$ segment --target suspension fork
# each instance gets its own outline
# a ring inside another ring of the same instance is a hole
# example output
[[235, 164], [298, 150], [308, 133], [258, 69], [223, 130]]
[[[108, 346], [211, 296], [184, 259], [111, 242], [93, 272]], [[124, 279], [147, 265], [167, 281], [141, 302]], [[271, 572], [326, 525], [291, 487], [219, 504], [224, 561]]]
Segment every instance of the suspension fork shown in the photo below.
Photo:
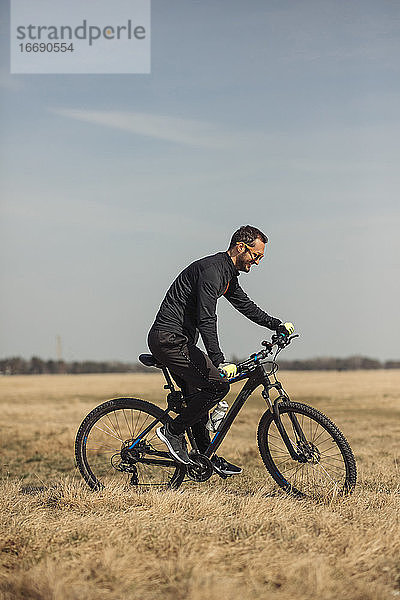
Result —
[[[297, 452], [296, 451], [282, 422], [279, 408], [280, 404], [289, 402], [289, 398], [279, 382], [272, 384], [268, 381], [268, 385], [264, 385], [264, 389], [262, 393], [263, 397], [267, 400], [272, 412], [276, 426], [292, 459], [300, 462], [304, 462], [304, 457]], [[306, 442], [306, 439], [297, 418], [295, 414], [289, 413], [289, 418], [292, 424], [295, 433], [301, 441]], [[275, 387], [280, 395], [275, 400], [273, 404], [272, 403], [269, 396], [269, 389]]]

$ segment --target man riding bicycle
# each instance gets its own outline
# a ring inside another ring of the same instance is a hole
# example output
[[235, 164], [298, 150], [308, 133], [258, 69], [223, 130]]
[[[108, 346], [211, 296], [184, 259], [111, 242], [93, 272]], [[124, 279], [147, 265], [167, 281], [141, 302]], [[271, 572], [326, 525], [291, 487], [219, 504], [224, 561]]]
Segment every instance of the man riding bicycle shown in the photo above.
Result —
[[[228, 379], [236, 375], [236, 365], [226, 363], [218, 342], [216, 307], [217, 299], [223, 296], [240, 312], [255, 323], [285, 335], [293, 334], [294, 328], [292, 323], [283, 323], [280, 319], [270, 316], [249, 299], [238, 283], [239, 272], [249, 273], [252, 265], [258, 265], [264, 254], [267, 236], [256, 228], [248, 225], [240, 227], [233, 235], [228, 250], [198, 260], [192, 263], [179, 274], [167, 292], [148, 335], [149, 348], [157, 360], [169, 368], [177, 384], [182, 388], [187, 405], [173, 421], [157, 429], [157, 435], [166, 445], [171, 456], [183, 464], [191, 464], [184, 433], [187, 428], [191, 427], [199, 452], [204, 452], [210, 443], [210, 437], [206, 426], [209, 410], [230, 392]], [[241, 473], [242, 469], [215, 455], [211, 458], [215, 471], [222, 476]], [[207, 353], [203, 353], [196, 345], [200, 333]]]

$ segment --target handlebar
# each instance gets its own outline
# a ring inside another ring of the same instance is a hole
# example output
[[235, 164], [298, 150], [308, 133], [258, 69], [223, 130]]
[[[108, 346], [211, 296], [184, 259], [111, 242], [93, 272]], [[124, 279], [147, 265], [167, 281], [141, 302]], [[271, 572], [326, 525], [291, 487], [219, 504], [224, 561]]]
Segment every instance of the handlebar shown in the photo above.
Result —
[[273, 352], [274, 347], [278, 348], [277, 352], [288, 346], [292, 340], [299, 337], [298, 333], [288, 337], [283, 334], [273, 334], [271, 340], [272, 341], [262, 341], [262, 345], [266, 348], [258, 352], [251, 355], [249, 358], [242, 362], [237, 364], [237, 375], [229, 381], [234, 381], [235, 379], [242, 378], [247, 373], [252, 371]]
[[299, 337], [299, 335], [297, 334], [288, 337], [283, 334], [274, 334], [271, 339], [271, 342], [265, 341], [262, 342], [262, 345], [266, 347], [269, 351], [269, 353], [271, 353], [274, 346], [278, 346], [281, 348], [283, 348], [289, 345], [293, 339]]

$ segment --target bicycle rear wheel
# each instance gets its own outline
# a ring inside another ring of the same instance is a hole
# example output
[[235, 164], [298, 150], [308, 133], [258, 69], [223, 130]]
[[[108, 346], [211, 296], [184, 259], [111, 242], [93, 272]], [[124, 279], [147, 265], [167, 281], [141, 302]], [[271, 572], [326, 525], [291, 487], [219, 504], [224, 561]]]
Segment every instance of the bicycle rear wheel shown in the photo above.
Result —
[[[159, 407], [141, 400], [130, 398], [120, 398], [105, 402], [90, 412], [83, 421], [78, 430], [75, 443], [75, 455], [78, 467], [84, 479], [92, 489], [99, 490], [107, 486], [121, 486], [126, 489], [177, 488], [182, 482], [186, 471], [185, 468], [173, 461], [167, 452], [165, 446], [156, 435], [156, 428], [170, 420]], [[143, 432], [152, 425], [148, 433]]]
[[[279, 405], [281, 420], [295, 450], [304, 462], [292, 458], [279, 432], [271, 411], [266, 411], [260, 421], [258, 428], [258, 445], [263, 462], [276, 483], [288, 493], [301, 497], [308, 496], [321, 499], [338, 494], [351, 493], [356, 485], [356, 465], [352, 451], [346, 439], [339, 429], [324, 414], [309, 406], [298, 403], [287, 402]], [[300, 440], [291, 420], [292, 415], [296, 416], [306, 441]]]

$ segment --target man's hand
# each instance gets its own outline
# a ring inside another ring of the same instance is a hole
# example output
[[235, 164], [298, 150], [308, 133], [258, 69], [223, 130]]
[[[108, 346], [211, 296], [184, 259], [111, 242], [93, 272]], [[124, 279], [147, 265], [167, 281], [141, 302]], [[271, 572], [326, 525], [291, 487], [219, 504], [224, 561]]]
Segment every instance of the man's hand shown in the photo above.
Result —
[[280, 324], [276, 330], [277, 334], [282, 334], [286, 336], [292, 335], [294, 332], [294, 327], [293, 323], [289, 322], [287, 322], [283, 324]]
[[218, 368], [228, 379], [233, 378], [237, 373], [237, 367], [235, 364], [231, 363], [221, 363]]

